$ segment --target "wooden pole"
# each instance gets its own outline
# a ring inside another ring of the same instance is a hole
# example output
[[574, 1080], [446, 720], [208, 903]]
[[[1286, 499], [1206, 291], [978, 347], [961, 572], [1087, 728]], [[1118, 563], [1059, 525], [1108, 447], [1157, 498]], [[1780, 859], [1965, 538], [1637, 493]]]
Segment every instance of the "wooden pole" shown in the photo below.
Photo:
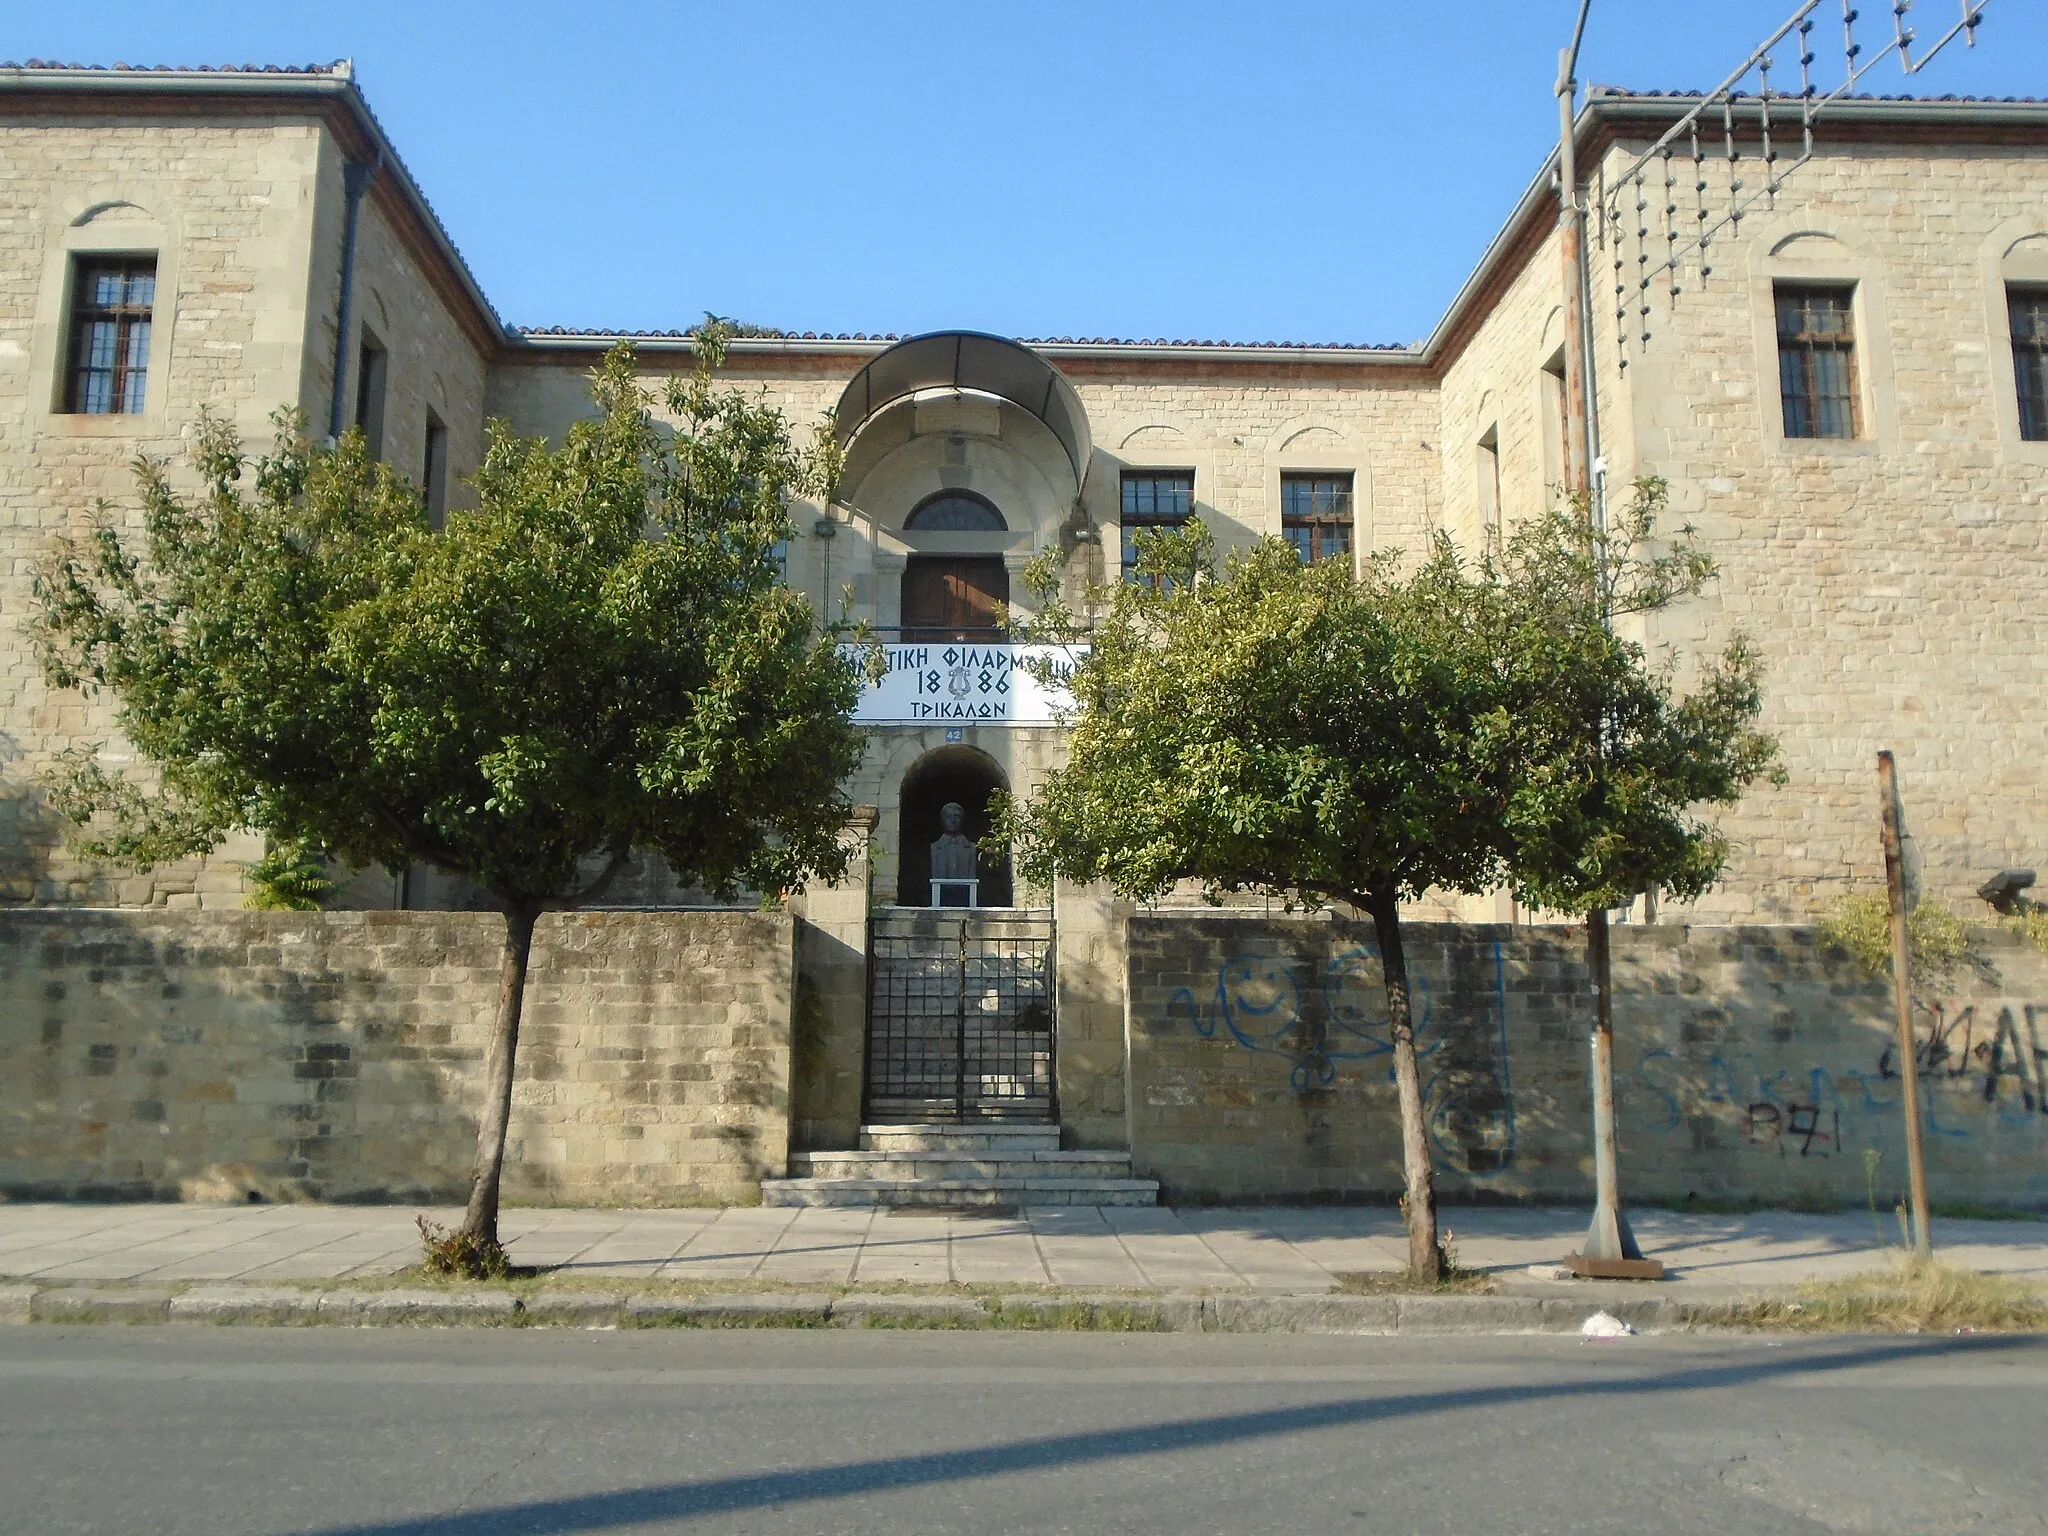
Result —
[[1889, 914], [1898, 1053], [1905, 1116], [1911, 1207], [1916, 1255], [1923, 1259], [1932, 1255], [1916, 1052], [1911, 1010], [1910, 958], [1903, 881], [1902, 843], [1894, 758], [1889, 749], [1878, 753], [1878, 773], [1882, 807], [1882, 827]]

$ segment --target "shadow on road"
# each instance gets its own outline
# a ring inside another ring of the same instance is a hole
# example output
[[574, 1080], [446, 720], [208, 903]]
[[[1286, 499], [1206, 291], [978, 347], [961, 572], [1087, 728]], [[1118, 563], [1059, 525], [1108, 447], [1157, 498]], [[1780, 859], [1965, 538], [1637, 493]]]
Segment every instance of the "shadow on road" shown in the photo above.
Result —
[[2017, 1336], [1939, 1341], [1871, 1342], [1818, 1355], [1793, 1351], [1763, 1359], [1606, 1380], [1509, 1385], [1368, 1397], [1042, 1437], [994, 1446], [888, 1457], [802, 1469], [689, 1481], [518, 1503], [391, 1522], [323, 1527], [302, 1536], [404, 1536], [428, 1527], [447, 1536], [504, 1536], [512, 1530], [532, 1536], [558, 1536], [812, 1502], [1018, 1473], [1053, 1471], [1122, 1458], [1236, 1444], [1324, 1429], [1469, 1409], [1537, 1403], [1552, 1400], [1741, 1387], [1788, 1376], [1938, 1356], [1985, 1355], [2040, 1345], [2035, 1338]]

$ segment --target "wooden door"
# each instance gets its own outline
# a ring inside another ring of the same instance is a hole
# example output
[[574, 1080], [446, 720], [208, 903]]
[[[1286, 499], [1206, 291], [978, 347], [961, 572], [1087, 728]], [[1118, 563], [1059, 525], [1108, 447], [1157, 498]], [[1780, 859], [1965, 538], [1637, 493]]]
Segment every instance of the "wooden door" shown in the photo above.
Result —
[[907, 561], [901, 587], [901, 620], [905, 642], [916, 643], [961, 640], [991, 643], [1004, 639], [997, 620], [998, 609], [1009, 601], [1009, 576], [1001, 557], [946, 557], [918, 556]]

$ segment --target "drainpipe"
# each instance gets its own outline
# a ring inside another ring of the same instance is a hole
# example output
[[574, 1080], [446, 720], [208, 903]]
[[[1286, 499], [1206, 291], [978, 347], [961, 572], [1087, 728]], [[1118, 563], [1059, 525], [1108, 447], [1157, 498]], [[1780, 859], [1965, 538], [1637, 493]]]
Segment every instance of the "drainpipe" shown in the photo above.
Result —
[[373, 150], [370, 160], [343, 163], [346, 205], [344, 240], [341, 262], [336, 351], [328, 439], [329, 446], [335, 444], [344, 430], [349, 366], [349, 341], [353, 318], [353, 285], [361, 202], [381, 164], [381, 152]]

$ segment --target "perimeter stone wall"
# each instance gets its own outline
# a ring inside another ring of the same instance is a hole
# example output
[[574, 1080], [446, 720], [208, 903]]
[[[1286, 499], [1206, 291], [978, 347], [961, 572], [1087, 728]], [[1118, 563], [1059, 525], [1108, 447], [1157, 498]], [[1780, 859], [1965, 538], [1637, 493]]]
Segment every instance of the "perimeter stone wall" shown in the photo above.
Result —
[[[1641, 1201], [1822, 1201], [1890, 1210], [1907, 1174], [1889, 992], [1803, 927], [1622, 927], [1614, 935], [1617, 1096], [1625, 1197]], [[1322, 919], [1164, 913], [1129, 921], [1131, 1144], [1136, 1172], [1161, 1179], [1166, 1200], [1189, 1202], [1389, 1200], [1401, 1189], [1399, 1126], [1379, 960], [1369, 927]], [[1407, 930], [1429, 1134], [1441, 1191], [1452, 1201], [1587, 1200], [1590, 1196], [1589, 995], [1581, 929], [1413, 924]], [[1933, 1199], [2035, 1208], [2048, 1206], [2048, 1117], [2042, 1094], [2048, 1035], [2048, 957], [1997, 930], [1976, 933], [1976, 963], [1949, 989], [1926, 993], [1915, 1009]]]
[[[443, 1201], [465, 1198], [498, 979], [503, 919], [480, 913], [256, 913], [47, 909], [0, 912], [0, 1198]], [[761, 1177], [783, 1172], [788, 1149], [793, 933], [788, 915], [728, 912], [609, 913], [550, 915], [539, 926], [521, 1043], [504, 1192], [515, 1203], [670, 1205], [756, 1200]]]

